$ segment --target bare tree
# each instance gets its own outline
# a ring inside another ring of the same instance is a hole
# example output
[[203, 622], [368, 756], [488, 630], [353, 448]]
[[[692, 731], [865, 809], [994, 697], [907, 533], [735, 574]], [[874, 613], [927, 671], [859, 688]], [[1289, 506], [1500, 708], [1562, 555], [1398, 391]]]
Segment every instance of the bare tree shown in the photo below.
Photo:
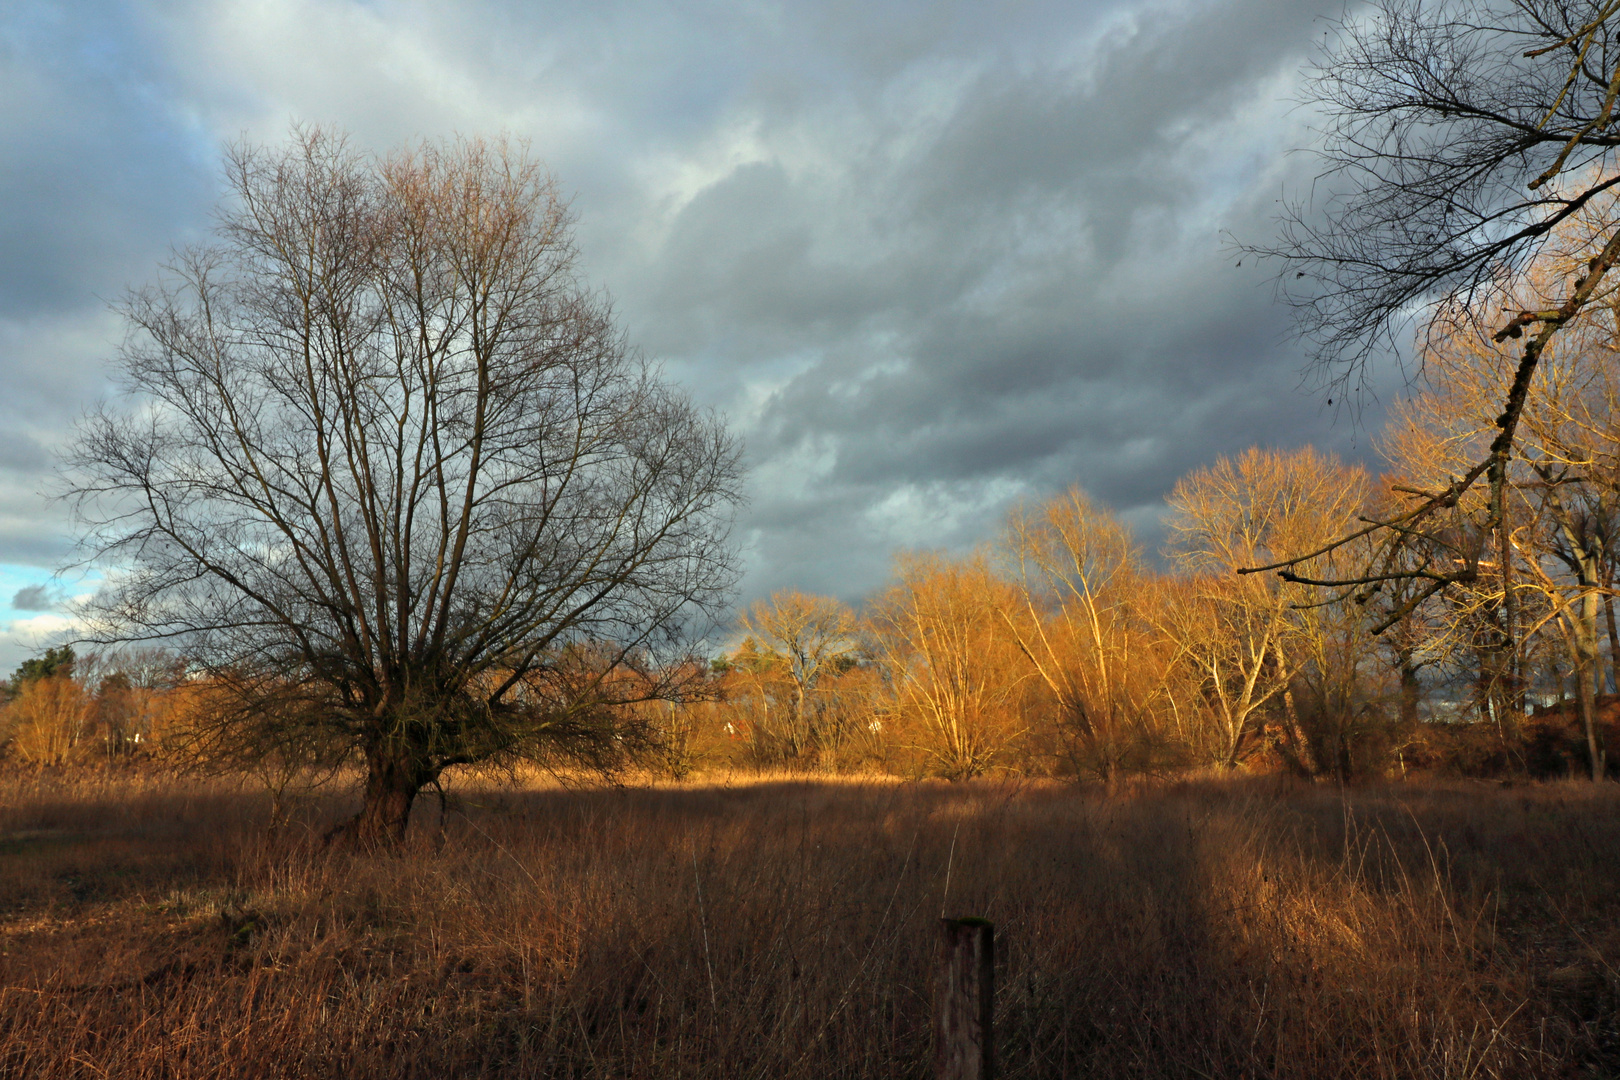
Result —
[[[1567, 649], [1594, 779], [1601, 778], [1603, 753], [1596, 717], [1596, 697], [1605, 679], [1601, 661], [1604, 599], [1613, 593], [1611, 548], [1617, 513], [1612, 479], [1620, 468], [1620, 434], [1613, 415], [1620, 382], [1615, 366], [1617, 333], [1609, 306], [1595, 306], [1544, 357], [1537, 382], [1529, 391], [1519, 427], [1517, 460], [1508, 472], [1507, 531], [1510, 559], [1456, 591], [1475, 602], [1454, 605], [1457, 615], [1486, 616], [1486, 625], [1501, 625], [1504, 653], [1514, 658], [1523, 655], [1525, 635], [1556, 620]], [[1457, 326], [1431, 342], [1426, 362], [1431, 374], [1429, 389], [1401, 404], [1385, 451], [1417, 484], [1473, 458], [1490, 436], [1497, 375], [1511, 359], [1500, 346], [1482, 342]], [[1464, 496], [1452, 513], [1479, 520], [1489, 513], [1484, 498]], [[1519, 286], [1534, 291], [1537, 278], [1556, 274], [1557, 264], [1544, 265]], [[1464, 558], [1452, 545], [1453, 559]]]
[[1076, 487], [1039, 505], [1017, 505], [1008, 517], [1000, 545], [1015, 587], [1017, 607], [1001, 612], [1005, 626], [1058, 705], [1058, 730], [1076, 763], [1108, 780], [1122, 767], [1130, 750], [1145, 748], [1156, 725], [1156, 710], [1165, 689], [1166, 642], [1153, 625], [1155, 584], [1127, 527]]
[[0, 712], [0, 721], [10, 754], [20, 761], [29, 764], [62, 764], [82, 755], [93, 716], [94, 700], [70, 673], [64, 672], [26, 681], [16, 698]]
[[676, 695], [697, 665], [682, 664], [693, 627], [717, 614], [736, 576], [727, 532], [739, 489], [739, 449], [718, 419], [695, 407], [627, 347], [606, 300], [580, 281], [567, 211], [550, 176], [517, 145], [461, 141], [368, 157], [327, 131], [300, 130], [283, 150], [238, 146], [225, 159], [229, 189], [212, 244], [179, 252], [161, 281], [127, 297], [120, 376], [133, 404], [100, 409], [85, 422], [69, 462], [89, 555], [109, 567], [109, 585], [91, 606], [96, 640], [172, 641], [235, 703], [204, 733], [227, 752], [315, 742], [364, 761], [363, 806], [346, 831], [365, 845], [402, 838], [416, 794], [454, 765], [571, 749], [599, 756], [616, 745], [616, 705]]
[[[1303, 331], [1341, 379], [1352, 378], [1378, 342], [1390, 343], [1415, 312], [1441, 305], [1469, 313], [1477, 330], [1521, 344], [1516, 362], [1502, 378], [1492, 438], [1481, 457], [1437, 489], [1411, 492], [1412, 501], [1388, 517], [1372, 521], [1358, 535], [1379, 534], [1384, 542], [1358, 573], [1327, 580], [1299, 576], [1293, 563], [1262, 567], [1311, 584], [1343, 587], [1365, 604], [1390, 581], [1418, 579], [1424, 584], [1391, 599], [1381, 630], [1444, 588], [1479, 576], [1478, 557], [1458, 565], [1412, 564], [1403, 550], [1483, 477], [1488, 485], [1486, 529], [1505, 565], [1509, 530], [1503, 520], [1507, 468], [1530, 383], [1553, 337], [1614, 288], [1608, 274], [1620, 257], [1620, 228], [1582, 214], [1620, 186], [1615, 156], [1620, 147], [1620, 3], [1610, 0], [1382, 0], [1369, 12], [1357, 10], [1334, 28], [1316, 65], [1307, 72], [1306, 100], [1325, 111], [1322, 188], [1333, 193], [1326, 205], [1294, 204], [1278, 244], [1250, 249], [1283, 259], [1282, 291], [1300, 314]], [[1544, 255], [1556, 240], [1595, 222], [1599, 225], [1580, 241], [1590, 255], [1533, 306], [1500, 308], [1503, 284]]]
[[786, 741], [790, 755], [796, 757], [820, 743], [823, 733], [818, 730], [817, 711], [812, 697], [824, 675], [854, 660], [858, 649], [855, 614], [839, 600], [785, 589], [753, 604], [740, 620], [743, 630], [783, 658], [793, 691]]
[[1284, 695], [1307, 657], [1312, 621], [1301, 606], [1311, 598], [1297, 584], [1233, 576], [1234, 569], [1260, 562], [1288, 559], [1311, 551], [1349, 527], [1368, 496], [1366, 474], [1308, 448], [1289, 453], [1254, 448], [1183, 477], [1170, 496], [1169, 551], [1177, 567], [1195, 584], [1187, 601], [1165, 611], [1168, 633], [1179, 642], [1182, 662], [1197, 671], [1210, 718], [1209, 756], [1213, 762], [1232, 768], [1254, 747], [1261, 707]]
[[889, 715], [916, 740], [913, 747], [942, 774], [956, 780], [982, 775], [1008, 757], [1025, 730], [1020, 706], [1020, 688], [1027, 677], [1020, 653], [1005, 632], [1000, 613], [1017, 605], [1012, 588], [992, 573], [983, 555], [956, 563], [934, 554], [909, 554], [897, 559], [896, 582], [873, 599], [869, 614], [870, 634], [878, 660], [887, 672], [892, 693]]

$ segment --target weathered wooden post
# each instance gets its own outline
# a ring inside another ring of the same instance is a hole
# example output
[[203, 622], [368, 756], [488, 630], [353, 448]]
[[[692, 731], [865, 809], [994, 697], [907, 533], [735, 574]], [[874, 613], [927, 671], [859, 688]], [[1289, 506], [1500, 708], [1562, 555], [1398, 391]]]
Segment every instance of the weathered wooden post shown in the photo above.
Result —
[[989, 921], [977, 918], [941, 919], [934, 1019], [936, 1080], [992, 1080], [994, 1071], [993, 1011], [994, 1007], [994, 927]]

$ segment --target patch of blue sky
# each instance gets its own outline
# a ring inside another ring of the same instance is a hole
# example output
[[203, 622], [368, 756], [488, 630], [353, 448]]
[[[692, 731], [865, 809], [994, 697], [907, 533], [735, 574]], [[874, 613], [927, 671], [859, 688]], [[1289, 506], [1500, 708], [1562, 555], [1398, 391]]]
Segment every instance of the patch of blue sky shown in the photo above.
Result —
[[26, 602], [29, 598], [24, 596], [25, 606], [21, 608], [14, 606], [20, 594], [41, 590], [48, 596], [60, 596], [62, 592], [61, 584], [49, 570], [38, 567], [15, 564], [0, 563], [0, 624], [39, 614], [44, 608]]
[[25, 659], [38, 655], [48, 648], [73, 638], [77, 623], [72, 611], [74, 604], [91, 594], [103, 579], [97, 571], [82, 571], [60, 576], [40, 567], [13, 563], [0, 563], [0, 679], [4, 677]]

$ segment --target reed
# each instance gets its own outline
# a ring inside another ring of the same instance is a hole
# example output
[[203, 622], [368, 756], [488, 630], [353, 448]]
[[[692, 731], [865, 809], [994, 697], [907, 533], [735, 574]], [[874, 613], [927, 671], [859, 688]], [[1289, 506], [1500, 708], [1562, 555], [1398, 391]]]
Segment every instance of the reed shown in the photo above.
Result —
[[940, 912], [994, 919], [1000, 956], [996, 1019], [1003, 1077], [1539, 1077], [1613, 1069], [1620, 1052], [1615, 1003], [1620, 941], [1620, 790], [1608, 785], [1402, 785], [1348, 790], [1231, 778], [1088, 789], [1047, 783], [735, 780], [613, 789], [465, 787], [439, 829], [437, 806], [424, 804], [405, 850], [376, 856], [324, 851], [309, 838], [347, 809], [335, 794], [305, 798], [288, 828], [268, 837], [268, 800], [225, 782], [14, 774], [0, 781], [0, 1076], [59, 1077], [923, 1077], [928, 1075], [930, 966]]

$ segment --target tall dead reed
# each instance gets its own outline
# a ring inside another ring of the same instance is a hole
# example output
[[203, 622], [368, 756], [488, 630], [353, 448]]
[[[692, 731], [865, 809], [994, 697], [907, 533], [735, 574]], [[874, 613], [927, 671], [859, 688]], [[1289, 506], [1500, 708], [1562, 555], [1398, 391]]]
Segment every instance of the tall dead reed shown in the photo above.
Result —
[[[466, 789], [439, 830], [436, 806], [423, 806], [408, 851], [370, 856], [324, 852], [294, 837], [266, 841], [266, 800], [226, 785], [128, 780], [58, 782], [18, 775], [0, 790], [0, 1076], [59, 1077], [925, 1077], [931, 946], [941, 911], [994, 919], [1002, 949], [997, 1014], [1004, 1076], [1535, 1077], [1613, 1068], [1620, 1048], [1614, 1001], [1620, 940], [1620, 792], [1603, 787], [1387, 786], [1356, 791], [1228, 780], [1105, 790], [1049, 785], [783, 781], [628, 789]], [[312, 798], [300, 810], [311, 834], [345, 808]]]

